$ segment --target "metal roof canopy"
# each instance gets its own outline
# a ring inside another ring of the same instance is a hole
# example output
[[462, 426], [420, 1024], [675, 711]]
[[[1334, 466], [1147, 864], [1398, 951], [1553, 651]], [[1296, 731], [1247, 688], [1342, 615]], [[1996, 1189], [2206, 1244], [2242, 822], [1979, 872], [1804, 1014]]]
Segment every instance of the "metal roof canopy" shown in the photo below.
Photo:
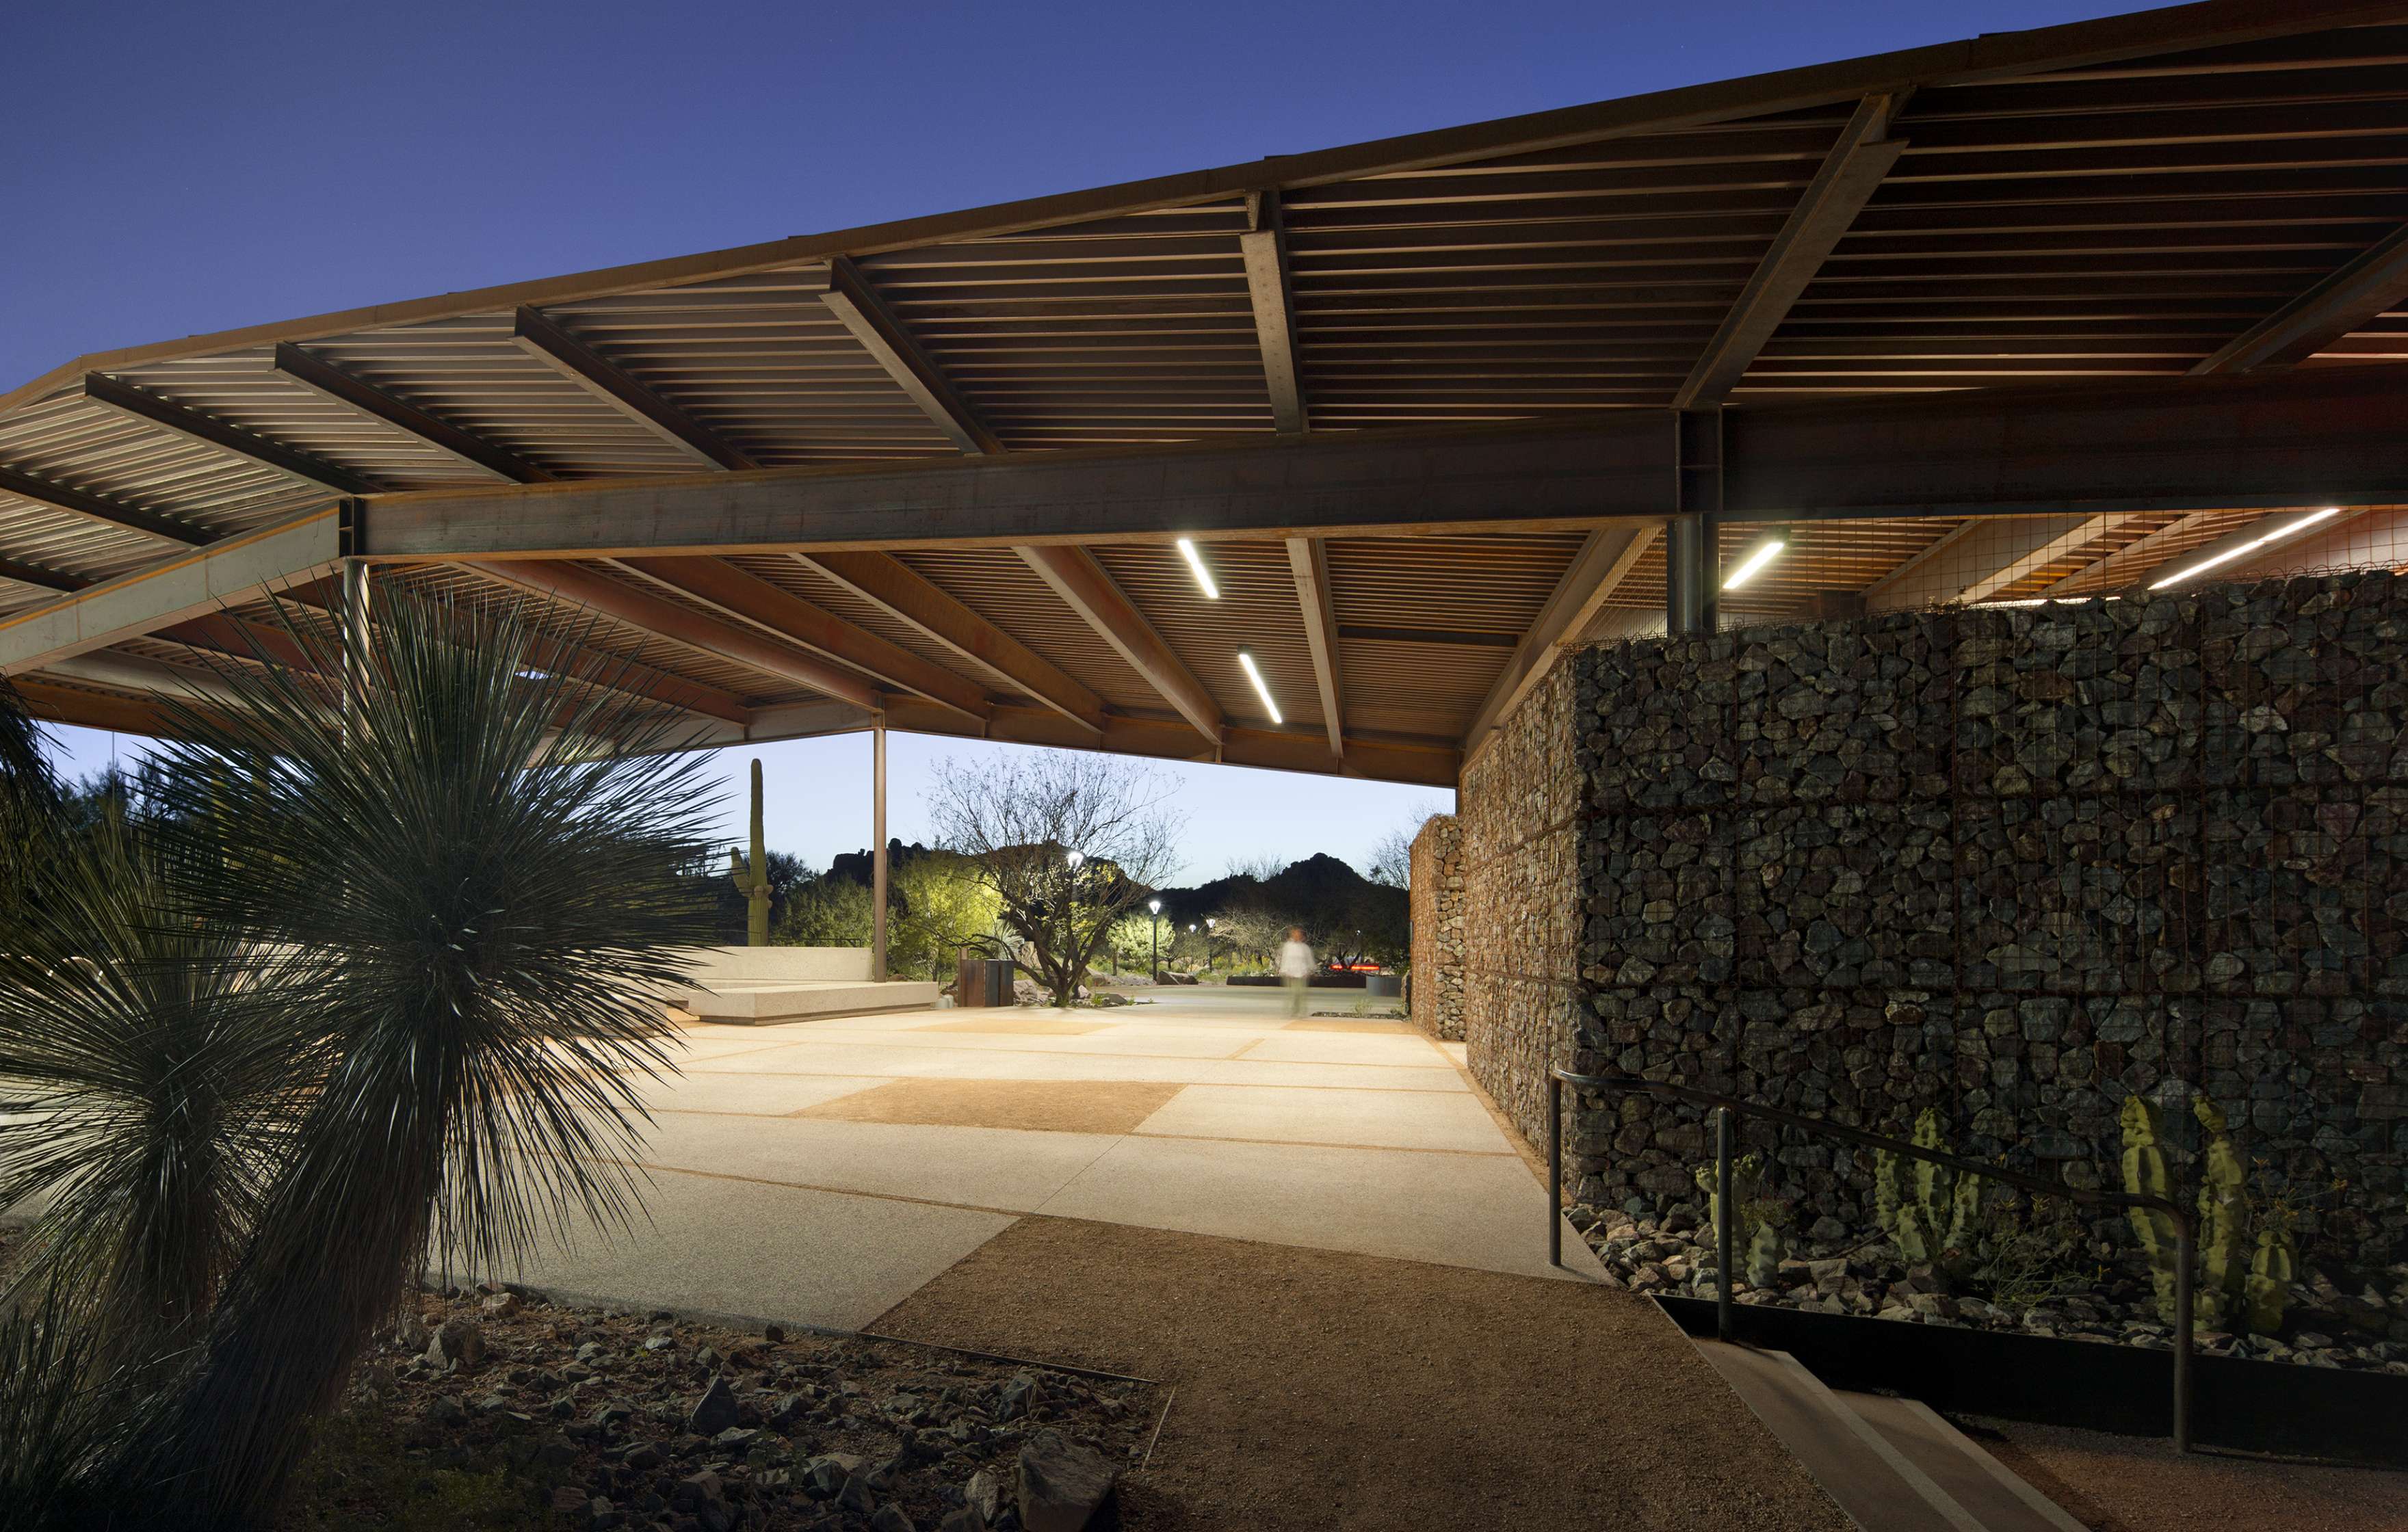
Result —
[[[123, 729], [160, 727], [155, 694], [246, 649], [268, 591], [319, 586], [344, 558], [476, 599], [546, 599], [594, 684], [643, 684], [713, 743], [827, 732], [867, 724], [1445, 784], [1558, 643], [1629, 630], [1665, 602], [1668, 517], [1788, 523], [1793, 549], [1738, 609], [1779, 617], [1835, 592], [1899, 603], [2109, 591], [2291, 507], [2408, 503], [2408, 0], [2209, 0], [1101, 189], [87, 356], [0, 397], [0, 663], [48, 717]], [[1220, 592], [1208, 598], [1173, 539], [1190, 538]], [[1238, 663], [1242, 649], [1278, 701], [1274, 722]]]

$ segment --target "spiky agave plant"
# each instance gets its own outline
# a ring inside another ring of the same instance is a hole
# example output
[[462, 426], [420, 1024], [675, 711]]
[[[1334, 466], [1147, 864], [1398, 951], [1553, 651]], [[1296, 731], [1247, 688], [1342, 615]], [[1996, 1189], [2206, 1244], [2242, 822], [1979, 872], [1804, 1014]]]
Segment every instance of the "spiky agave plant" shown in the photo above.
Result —
[[[287, 619], [303, 663], [226, 669], [235, 707], [179, 719], [185, 740], [166, 747], [173, 807], [230, 853], [187, 859], [194, 902], [284, 956], [280, 992], [300, 998], [330, 1057], [323, 1080], [296, 1124], [289, 1167], [267, 1192], [250, 1244], [226, 1282], [190, 1379], [128, 1480], [149, 1484], [157, 1515], [209, 1527], [257, 1526], [273, 1513], [315, 1414], [334, 1403], [363, 1345], [430, 1254], [480, 1271], [509, 1268], [545, 1234], [627, 1217], [638, 1188], [627, 1162], [642, 1130], [641, 1080], [669, 1064], [657, 989], [683, 975], [681, 948], [709, 939], [710, 910], [681, 871], [701, 853], [713, 810], [693, 758], [671, 755], [680, 723], [627, 691], [583, 686], [543, 663], [548, 646], [521, 609], [475, 612], [438, 599], [380, 594], [373, 633], [330, 633]], [[246, 790], [210, 794], [208, 784], [232, 778]]]
[[40, 1209], [7, 1299], [52, 1286], [71, 1296], [67, 1312], [93, 1326], [97, 1354], [112, 1366], [147, 1367], [188, 1339], [208, 1310], [289, 1147], [288, 1121], [317, 1069], [317, 1048], [291, 1007], [280, 1004], [272, 966], [247, 960], [239, 933], [201, 915], [179, 897], [165, 828], [113, 811], [52, 838], [53, 877], [0, 957], [0, 1203]]

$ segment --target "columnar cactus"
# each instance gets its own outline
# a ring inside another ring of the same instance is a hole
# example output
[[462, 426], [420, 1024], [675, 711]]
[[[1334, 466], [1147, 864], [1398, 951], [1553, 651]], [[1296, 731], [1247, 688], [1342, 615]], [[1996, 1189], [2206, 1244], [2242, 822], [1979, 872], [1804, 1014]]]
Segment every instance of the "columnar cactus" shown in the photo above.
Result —
[[[1981, 1187], [1978, 1177], [1958, 1175], [1946, 1167], [1885, 1151], [1875, 1152], [1876, 1217], [1908, 1264], [1959, 1268], [1969, 1261], [1977, 1239], [1980, 1221]], [[1916, 1146], [1943, 1153], [1947, 1150], [1937, 1109], [1928, 1109], [1919, 1115], [1911, 1139]]]
[[756, 947], [767, 945], [770, 907], [770, 883], [767, 871], [763, 814], [763, 779], [761, 763], [756, 757], [751, 764], [750, 860], [730, 850], [730, 876], [737, 888], [747, 896], [747, 945]]
[[[2157, 1110], [2138, 1095], [2127, 1097], [2121, 1109], [2123, 1187], [2127, 1193], [2172, 1200], [2172, 1184], [2160, 1138], [2160, 1122]], [[2131, 1208], [2127, 1217], [2149, 1263], [2158, 1311], [2165, 1323], [2174, 1323], [2178, 1247], [2174, 1224], [2171, 1215], [2154, 1209]]]
[[2258, 1229], [2256, 1247], [2245, 1281], [2246, 1324], [2252, 1333], [2271, 1335], [2280, 1330], [2289, 1296], [2289, 1288], [2296, 1276], [2295, 1252], [2290, 1230], [2272, 1224]]
[[2198, 1243], [2200, 1273], [2195, 1309], [2198, 1323], [2210, 1328], [2224, 1328], [2228, 1316], [2245, 1316], [2249, 1300], [2248, 1281], [2253, 1255], [2249, 1233], [2252, 1221], [2245, 1170], [2228, 1133], [2224, 1114], [2204, 1095], [2194, 1098], [2193, 1110], [2203, 1130], [2199, 1204]]
[[[1733, 1160], [1732, 1191], [1737, 1203], [1734, 1245], [1744, 1245], [1742, 1271], [1751, 1287], [1769, 1288], [1778, 1284], [1780, 1264], [1787, 1253], [1785, 1239], [1770, 1216], [1765, 1215], [1766, 1205], [1761, 1201], [1764, 1177], [1763, 1156], [1751, 1153]], [[1695, 1170], [1695, 1180], [1707, 1197], [1711, 1221], [1718, 1239], [1723, 1211], [1714, 1167], [1710, 1165]]]

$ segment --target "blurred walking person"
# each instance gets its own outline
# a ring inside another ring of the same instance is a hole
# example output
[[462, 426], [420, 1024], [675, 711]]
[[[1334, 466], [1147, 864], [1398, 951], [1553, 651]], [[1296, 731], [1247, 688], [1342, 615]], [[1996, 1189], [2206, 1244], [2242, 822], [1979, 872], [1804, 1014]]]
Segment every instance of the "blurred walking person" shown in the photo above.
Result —
[[1291, 926], [1281, 950], [1278, 966], [1287, 995], [1287, 1011], [1291, 1018], [1304, 1017], [1309, 981], [1316, 966], [1315, 954], [1305, 941], [1302, 927]]

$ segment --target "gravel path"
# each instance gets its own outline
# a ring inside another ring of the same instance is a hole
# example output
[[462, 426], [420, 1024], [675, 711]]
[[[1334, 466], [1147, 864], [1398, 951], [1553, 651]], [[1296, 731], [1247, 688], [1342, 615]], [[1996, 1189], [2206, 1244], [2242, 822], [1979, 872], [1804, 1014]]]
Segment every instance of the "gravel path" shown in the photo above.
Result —
[[2408, 1472], [2350, 1468], [2316, 1468], [2200, 1454], [2177, 1459], [2167, 1441], [2020, 1423], [1971, 1420], [1961, 1423], [1992, 1454], [2098, 1532], [2400, 1532], [2408, 1526]]
[[1593, 1286], [1127, 1226], [1032, 1217], [1019, 1222], [884, 1316], [872, 1327], [887, 1334], [1077, 1363], [1163, 1380], [1175, 1389], [1150, 1469], [1123, 1486], [1124, 1525], [1134, 1532], [1431, 1527], [1526, 1531], [1598, 1527], [1846, 1532], [1849, 1524], [1649, 1302]]

